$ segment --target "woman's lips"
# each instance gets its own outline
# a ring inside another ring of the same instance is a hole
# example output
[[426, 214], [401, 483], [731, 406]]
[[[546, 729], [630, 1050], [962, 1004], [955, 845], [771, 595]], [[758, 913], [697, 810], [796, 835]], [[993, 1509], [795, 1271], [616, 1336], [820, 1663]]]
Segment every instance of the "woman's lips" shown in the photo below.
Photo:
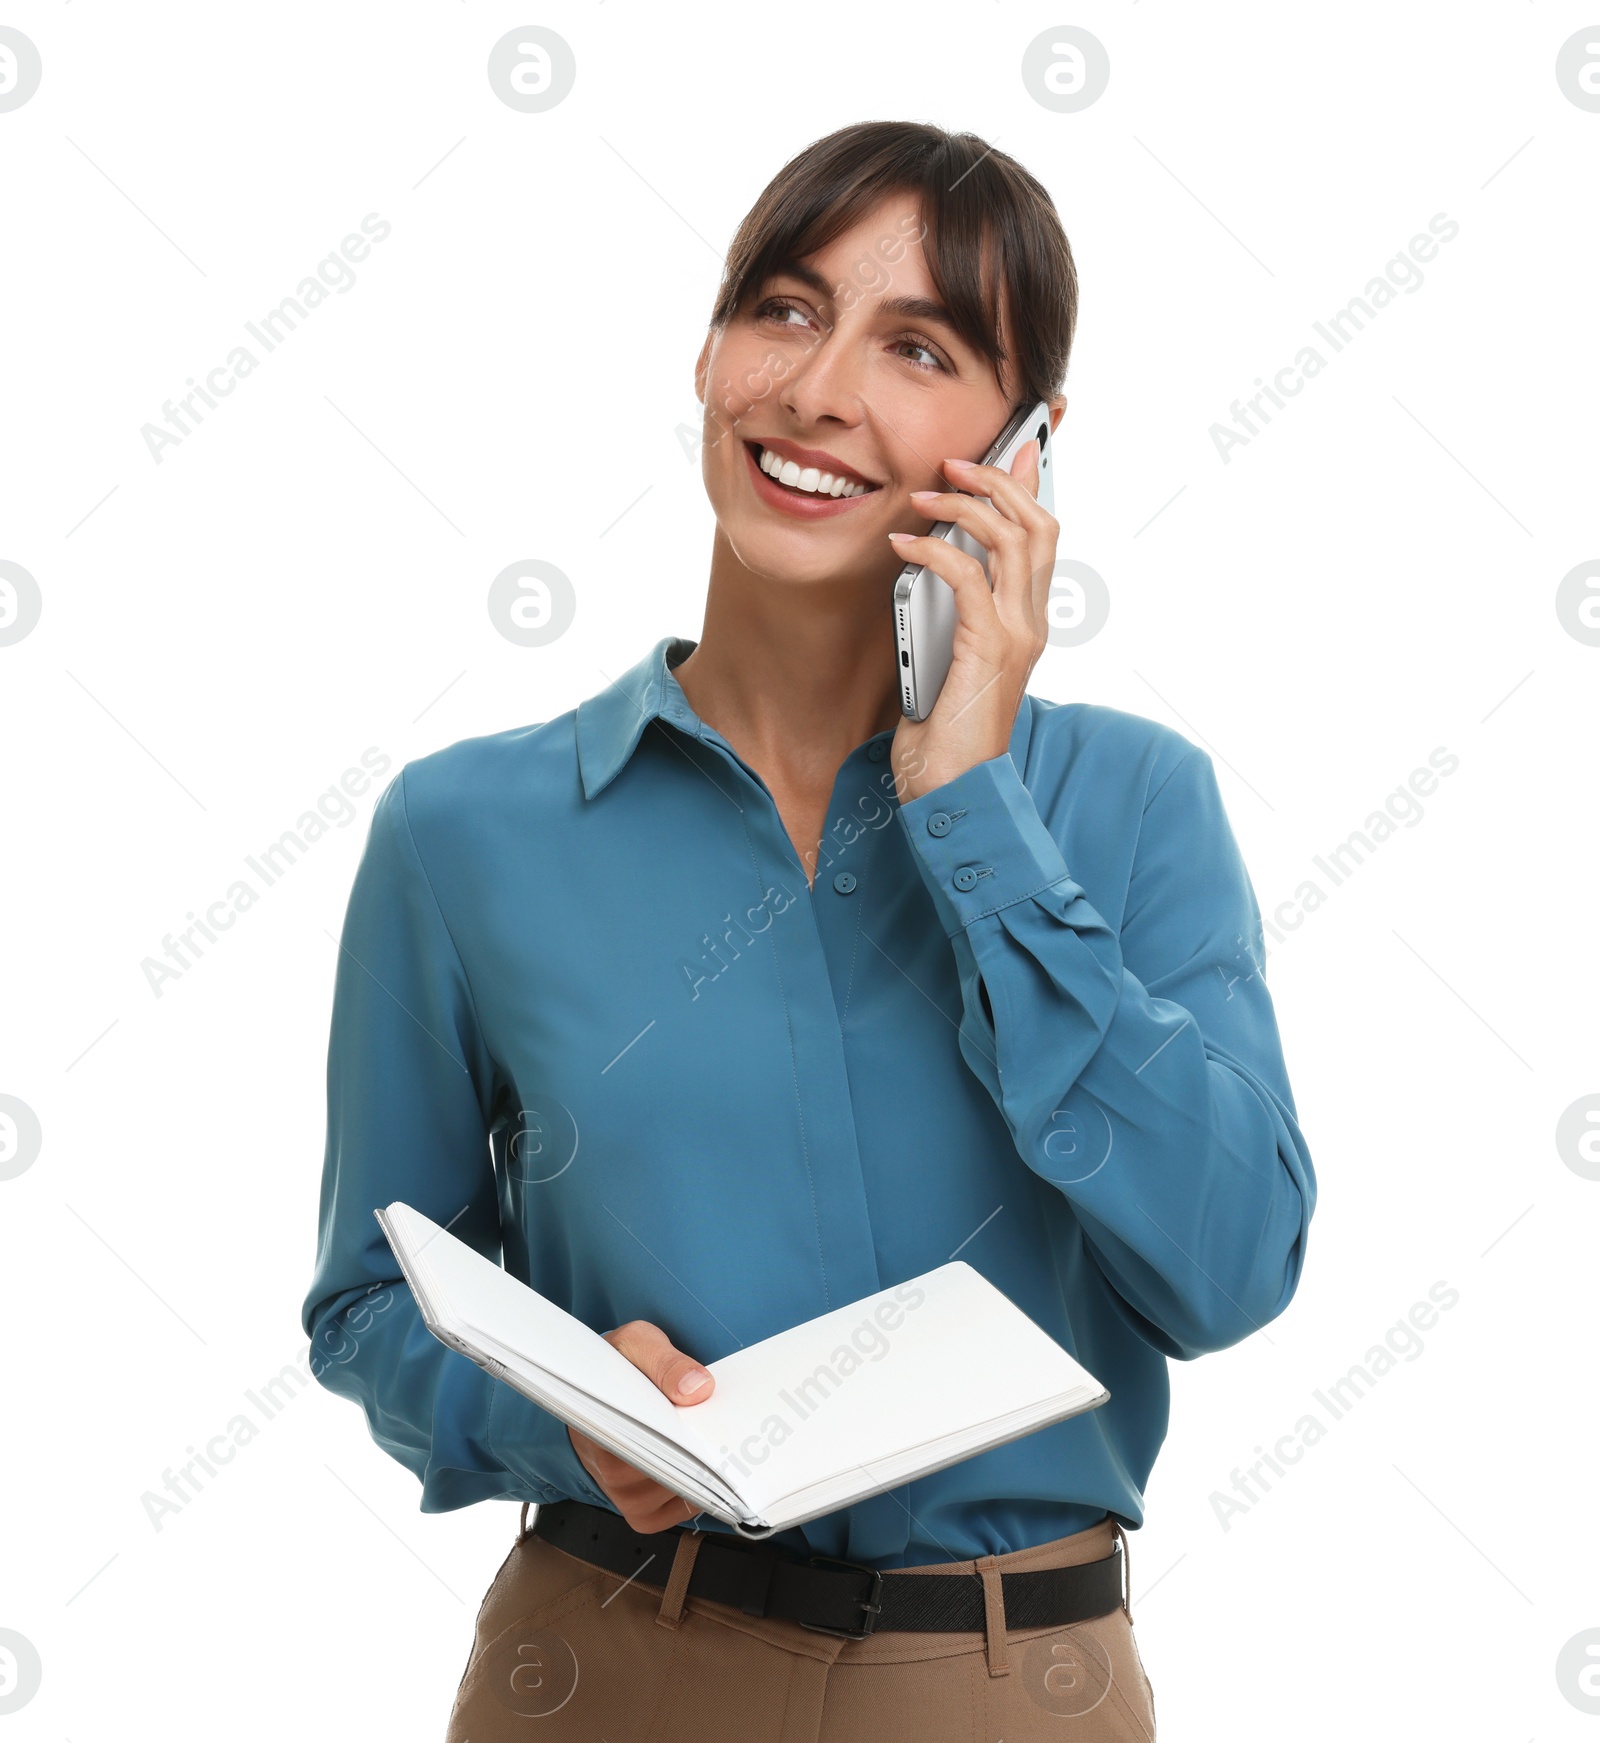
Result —
[[835, 497], [795, 491], [779, 484], [761, 469], [749, 442], [741, 442], [747, 465], [757, 495], [771, 506], [796, 518], [807, 519], [828, 518], [848, 512], [880, 492], [876, 489], [854, 497]]

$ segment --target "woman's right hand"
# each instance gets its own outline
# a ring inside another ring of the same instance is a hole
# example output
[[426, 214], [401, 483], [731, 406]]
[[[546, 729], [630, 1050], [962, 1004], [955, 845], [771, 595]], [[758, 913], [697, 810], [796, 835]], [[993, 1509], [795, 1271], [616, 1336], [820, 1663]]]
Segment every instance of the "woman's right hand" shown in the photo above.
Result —
[[[656, 1533], [683, 1524], [700, 1510], [694, 1504], [609, 1451], [569, 1424], [568, 1436], [581, 1463], [617, 1508], [631, 1528], [642, 1533]], [[675, 1404], [686, 1405], [701, 1402], [713, 1393], [715, 1380], [701, 1364], [676, 1349], [659, 1326], [637, 1319], [603, 1335], [632, 1362]]]

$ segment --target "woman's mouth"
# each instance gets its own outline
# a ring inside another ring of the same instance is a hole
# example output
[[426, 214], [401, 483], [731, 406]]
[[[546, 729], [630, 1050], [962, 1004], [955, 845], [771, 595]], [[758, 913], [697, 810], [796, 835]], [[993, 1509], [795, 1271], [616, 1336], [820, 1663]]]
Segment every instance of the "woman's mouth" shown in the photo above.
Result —
[[759, 442], [747, 441], [743, 443], [758, 495], [774, 507], [803, 518], [827, 517], [847, 510], [851, 504], [877, 492], [880, 487], [834, 475], [820, 468], [802, 468], [795, 462], [763, 448]]

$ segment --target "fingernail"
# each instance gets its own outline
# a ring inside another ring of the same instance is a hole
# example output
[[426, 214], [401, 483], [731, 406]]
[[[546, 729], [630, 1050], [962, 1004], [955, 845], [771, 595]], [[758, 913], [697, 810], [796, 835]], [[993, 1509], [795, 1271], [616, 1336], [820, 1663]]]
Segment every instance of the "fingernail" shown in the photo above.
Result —
[[932, 490], [916, 490], [908, 494], [914, 499], [929, 499], [934, 498], [944, 493]]
[[695, 1369], [689, 1372], [680, 1382], [679, 1390], [688, 1394], [697, 1391], [710, 1381], [710, 1376], [702, 1370]]
[[948, 466], [952, 465], [963, 468], [970, 467], [977, 464], [964, 458], [948, 458], [943, 463]]
[[900, 542], [910, 540], [918, 535], [915, 535], [903, 532], [890, 532], [887, 536], [891, 541]]

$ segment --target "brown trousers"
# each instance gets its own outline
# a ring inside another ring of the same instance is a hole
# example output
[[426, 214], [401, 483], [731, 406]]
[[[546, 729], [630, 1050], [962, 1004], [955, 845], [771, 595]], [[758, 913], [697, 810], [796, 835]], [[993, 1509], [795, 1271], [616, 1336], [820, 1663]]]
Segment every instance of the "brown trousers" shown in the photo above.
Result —
[[999, 1573], [1102, 1560], [1126, 1534], [1115, 1520], [1024, 1550], [915, 1570], [983, 1579], [989, 1604], [983, 1632], [887, 1632], [855, 1642], [685, 1594], [702, 1532], [686, 1532], [654, 1586], [638, 1573], [626, 1581], [528, 1534], [524, 1528], [482, 1602], [468, 1663], [449, 1722], [447, 1743], [900, 1743], [1022, 1743], [1047, 1737], [1058, 1743], [1154, 1743], [1154, 1699], [1139, 1656], [1127, 1603], [1107, 1616], [1061, 1628], [1004, 1629]]

